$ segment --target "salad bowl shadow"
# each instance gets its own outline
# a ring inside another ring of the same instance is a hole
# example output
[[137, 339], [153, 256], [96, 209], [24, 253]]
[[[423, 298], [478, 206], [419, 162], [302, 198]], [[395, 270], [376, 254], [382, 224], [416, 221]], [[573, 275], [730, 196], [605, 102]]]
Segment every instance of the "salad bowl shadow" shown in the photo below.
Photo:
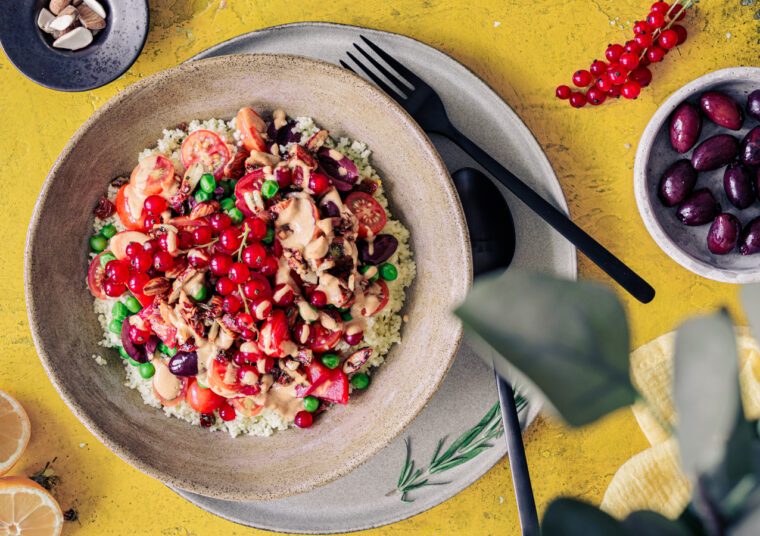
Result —
[[[101, 107], [73, 136], [52, 167], [39, 196], [30, 224], [25, 253], [25, 291], [31, 331], [43, 365], [62, 398], [85, 426], [111, 450], [134, 467], [168, 485], [199, 494], [230, 500], [267, 500], [306, 492], [343, 476], [373, 456], [402, 432], [434, 395], [455, 358], [463, 330], [450, 312], [464, 297], [473, 276], [467, 227], [451, 178], [428, 138], [405, 112], [385, 94], [352, 73], [330, 64], [298, 56], [258, 54], [225, 56], [185, 64], [154, 75], [126, 88]], [[372, 163], [382, 178], [394, 215], [410, 229], [418, 276], [408, 291], [403, 313], [410, 318], [402, 328], [402, 342], [392, 347], [384, 365], [374, 372], [371, 386], [347, 405], [332, 407], [308, 429], [291, 428], [268, 437], [242, 436], [234, 439], [224, 432], [211, 432], [174, 418], [144, 404], [138, 392], [125, 387], [123, 365], [116, 350], [105, 350], [97, 344], [103, 338], [86, 282], [88, 244], [95, 205], [111, 179], [128, 173], [136, 164], [139, 150], [153, 145], [163, 129], [195, 119], [232, 117], [242, 105], [266, 112], [282, 107], [293, 116], [311, 116], [336, 137], [345, 136], [364, 141], [373, 152]], [[108, 365], [99, 367], [91, 357], [94, 353], [106, 356]], [[59, 240], [62, 228], [70, 241]]]

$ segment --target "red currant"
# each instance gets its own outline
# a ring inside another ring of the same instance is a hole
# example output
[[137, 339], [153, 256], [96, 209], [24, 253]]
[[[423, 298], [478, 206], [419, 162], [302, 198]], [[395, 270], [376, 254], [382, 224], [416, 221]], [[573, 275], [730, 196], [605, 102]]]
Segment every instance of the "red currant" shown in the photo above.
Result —
[[[602, 74], [606, 73], [607, 69], [607, 64], [603, 61], [599, 60], [595, 60], [591, 65], [589, 70], [591, 74], [597, 77], [602, 75]], [[568, 95], [569, 98], [569, 92]]]
[[605, 92], [596, 87], [591, 87], [588, 91], [586, 96], [589, 103], [594, 106], [602, 104], [606, 99], [607, 96]]
[[236, 419], [236, 411], [234, 407], [227, 403], [226, 403], [219, 408], [219, 412], [220, 418], [224, 421], [228, 422]]
[[329, 187], [329, 180], [327, 176], [321, 173], [311, 172], [308, 183], [308, 188], [316, 195], [320, 195], [326, 191]]
[[686, 28], [680, 25], [675, 25], [670, 29], [673, 29], [678, 35], [678, 43], [676, 44], [680, 45], [684, 43], [687, 39], [688, 35]]
[[324, 292], [319, 290], [315, 290], [311, 295], [310, 300], [311, 305], [318, 308], [323, 307], [327, 304], [327, 297]]
[[[240, 308], [242, 304], [240, 299], [234, 295], [230, 294], [225, 297], [222, 304], [222, 308], [224, 312], [231, 314], [235, 314]], [[220, 279], [221, 282], [224, 279]]]
[[243, 285], [243, 293], [248, 299], [265, 298], [269, 299], [272, 296], [271, 287], [267, 279], [259, 274], [253, 273], [250, 280]]
[[360, 332], [349, 334], [345, 334], [344, 336], [345, 342], [351, 346], [358, 345], [361, 341], [363, 337], [363, 331], [358, 331]]
[[173, 267], [174, 263], [174, 259], [171, 254], [165, 251], [158, 251], [153, 258], [153, 266], [156, 270], [161, 272], [165, 272], [169, 270]]
[[651, 5], [651, 12], [659, 13], [664, 14], [670, 9], [670, 5], [666, 2], [662, 1], [658, 1]]
[[248, 238], [254, 241], [260, 241], [265, 237], [267, 232], [267, 228], [266, 224], [262, 219], [258, 218], [247, 218], [243, 223], [243, 229], [248, 229]]
[[235, 262], [230, 268], [228, 276], [234, 283], [239, 284], [245, 283], [248, 279], [250, 274], [251, 273], [247, 265], [241, 262]]
[[227, 277], [222, 277], [216, 282], [216, 286], [215, 286], [217, 293], [223, 296], [228, 296], [237, 289], [237, 285], [233, 281]]
[[110, 281], [106, 281], [103, 285], [103, 289], [106, 295], [110, 297], [120, 297], [126, 290], [125, 285], [121, 283], [117, 283]]
[[250, 329], [253, 325], [254, 321], [251, 315], [244, 313], [240, 313], [236, 318], [236, 322], [239, 329], [243, 330], [244, 329]]
[[648, 48], [652, 45], [653, 41], [652, 36], [648, 34], [639, 34], [634, 39], [635, 42], [642, 50]]
[[665, 24], [665, 18], [663, 14], [658, 12], [651, 12], [648, 16], [646, 20], [647, 24], [652, 31], [662, 28]]
[[598, 79], [596, 83], [596, 87], [600, 90], [604, 92], [608, 92], [613, 86], [612, 82], [610, 80], [609, 75], [606, 73]]
[[625, 43], [625, 52], [629, 53], [638, 54], [642, 51], [636, 42], [632, 40], [629, 41]]
[[275, 239], [272, 245], [272, 251], [275, 257], [280, 258], [283, 254], [283, 249], [281, 244], [280, 241]]
[[178, 245], [181, 250], [187, 250], [192, 248], [195, 244], [192, 232], [182, 230], [178, 232]]
[[232, 361], [237, 365], [242, 367], [248, 364], [248, 361], [245, 354], [241, 352], [236, 352], [233, 357]]
[[669, 50], [678, 45], [679, 39], [678, 33], [674, 29], [669, 29], [662, 32], [658, 40], [659, 45], [665, 50]]
[[143, 251], [143, 246], [136, 242], [130, 242], [125, 249], [126, 255], [130, 258], [134, 257], [139, 252]]
[[609, 62], [616, 62], [622, 54], [624, 50], [623, 46], [617, 44], [609, 45], [605, 52], [605, 56]]
[[209, 243], [212, 239], [213, 235], [212, 228], [205, 226], [193, 228], [192, 235], [195, 245], [203, 245]]
[[276, 181], [280, 189], [286, 188], [288, 186], [292, 183], [292, 172], [290, 168], [286, 166], [276, 167], [275, 172]]
[[132, 342], [136, 344], [144, 344], [149, 338], [151, 333], [149, 329], [142, 329], [136, 325], [130, 325], [128, 332], [129, 337]]
[[166, 234], [162, 234], [164, 235], [159, 236], [158, 241], [159, 248], [164, 251], [168, 251], [169, 247], [168, 239], [168, 235]]
[[307, 411], [303, 410], [296, 413], [294, 420], [294, 424], [300, 428], [309, 428], [313, 423], [313, 415]]
[[567, 100], [571, 94], [571, 90], [569, 86], [565, 85], [561, 85], [556, 88], [555, 93], [556, 97], [562, 100]]
[[282, 283], [275, 286], [272, 299], [275, 305], [279, 307], [286, 307], [292, 303], [294, 298], [294, 293], [290, 286]]
[[157, 240], [153, 239], [150, 239], [143, 243], [142, 247], [144, 251], [152, 255], [160, 249]]
[[586, 98], [584, 94], [576, 92], [571, 95], [569, 100], [571, 105], [575, 108], [582, 108], [586, 103]]
[[160, 224], [162, 222], [161, 221], [160, 217], [153, 215], [147, 215], [144, 220], [144, 224], [145, 228], [149, 230], [151, 229], [156, 225]]
[[225, 276], [229, 271], [233, 263], [233, 259], [230, 255], [223, 253], [216, 253], [209, 259], [209, 267], [212, 273], [218, 276]]
[[579, 70], [574, 73], [572, 79], [574, 85], [578, 87], [586, 87], [591, 84], [593, 79], [591, 73], [586, 70]]
[[621, 89], [621, 93], [624, 98], [629, 99], [636, 99], [639, 95], [641, 91], [641, 87], [639, 83], [635, 81], [629, 81], [622, 85]]
[[650, 48], [647, 52], [647, 56], [652, 63], [656, 63], [662, 61], [665, 56], [667, 52], [665, 49], [659, 46], [655, 45]]
[[614, 64], [610, 66], [608, 73], [610, 81], [615, 85], [620, 85], [624, 83], [626, 79], [627, 75], [627, 71], [618, 64]]
[[641, 87], [647, 87], [652, 79], [652, 74], [650, 70], [645, 67], [639, 67], [633, 71], [629, 75], [629, 80], [633, 81], [638, 82]]
[[240, 336], [244, 339], [248, 341], [252, 341], [257, 339], [257, 333], [250, 329], [243, 329], [240, 334]]
[[271, 371], [274, 366], [274, 361], [272, 357], [268, 356], [262, 356], [257, 362], [257, 367], [261, 373], [267, 373]]
[[686, 15], [685, 9], [683, 5], [673, 5], [671, 9], [669, 9], [667, 16], [672, 20], [680, 21], [684, 19]]
[[141, 251], [131, 258], [130, 263], [131, 267], [137, 272], [141, 273], [146, 272], [151, 266], [153, 262], [152, 256], [148, 253], [144, 251], [140, 250]]
[[211, 226], [215, 231], [220, 232], [230, 227], [232, 223], [231, 217], [226, 214], [218, 212], [210, 216], [208, 221]]
[[651, 63], [651, 62], [646, 54], [644, 56], [640, 58], [639, 67], [646, 67], [652, 64]]
[[634, 69], [638, 66], [639, 62], [639, 55], [632, 53], [625, 53], [619, 58], [620, 66], [626, 70], [630, 71]]
[[127, 286], [132, 293], [141, 294], [145, 285], [151, 278], [145, 273], [133, 273], [130, 277], [127, 283]]
[[242, 260], [250, 267], [256, 269], [260, 269], [267, 255], [264, 247], [259, 243], [253, 243], [242, 250]]
[[260, 321], [264, 320], [270, 316], [273, 310], [273, 306], [270, 299], [262, 298], [254, 300], [251, 304], [251, 311], [253, 315], [256, 319]]
[[275, 275], [279, 267], [279, 264], [276, 258], [270, 255], [268, 255], [264, 260], [259, 270], [262, 275], [269, 277]]
[[608, 92], [608, 98], [618, 98], [620, 95], [620, 86], [618, 85], [614, 85]]
[[128, 265], [125, 261], [116, 260], [112, 260], [107, 263], [105, 271], [107, 279], [112, 282], [117, 283], [126, 283], [130, 275]]
[[241, 242], [240, 229], [233, 227], [225, 229], [220, 235], [219, 238], [219, 242], [222, 247], [229, 251], [235, 251], [240, 246]]
[[642, 35], [646, 35], [650, 33], [650, 28], [646, 21], [637, 21], [633, 27], [633, 31], [636, 36]]
[[157, 216], [167, 210], [167, 201], [162, 197], [158, 195], [150, 195], [145, 199], [144, 203], [144, 207], [147, 213], [153, 215]]

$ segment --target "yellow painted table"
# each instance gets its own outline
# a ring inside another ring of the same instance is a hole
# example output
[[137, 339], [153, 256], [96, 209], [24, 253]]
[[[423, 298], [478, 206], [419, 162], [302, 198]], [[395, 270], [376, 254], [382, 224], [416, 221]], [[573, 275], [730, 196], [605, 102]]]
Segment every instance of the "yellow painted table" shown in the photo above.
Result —
[[[452, 55], [486, 80], [523, 118], [545, 149], [563, 186], [574, 219], [657, 287], [656, 301], [644, 306], [623, 295], [631, 319], [634, 347], [674, 328], [684, 317], [725, 305], [738, 314], [736, 287], [704, 280], [681, 268], [660, 251], [643, 227], [633, 199], [632, 170], [637, 141], [653, 111], [671, 92], [696, 77], [718, 68], [758, 64], [756, 7], [742, 7], [739, 0], [703, 0], [687, 20], [689, 42], [653, 68], [654, 82], [637, 101], [618, 101], [593, 109], [575, 110], [553, 98], [553, 88], [602, 53], [608, 42], [627, 40], [633, 20], [646, 16], [650, 0], [484, 0], [466, 3], [455, 0], [403, 0], [306, 2], [299, 0], [151, 0], [151, 26], [145, 49], [127, 74], [99, 90], [71, 94], [54, 92], [31, 83], [16, 71], [3, 55], [0, 59], [0, 113], [5, 125], [0, 162], [0, 275], [0, 388], [12, 392], [28, 410], [32, 421], [32, 438], [28, 451], [11, 474], [29, 474], [57, 456], [56, 471], [62, 478], [58, 497], [64, 509], [75, 506], [81, 520], [67, 524], [64, 535], [145, 535], [186, 536], [264, 534], [217, 518], [185, 502], [156, 481], [136, 471], [108, 451], [70, 413], [45, 376], [30, 338], [23, 294], [23, 250], [27, 226], [38, 191], [57, 154], [81, 123], [111, 96], [138, 79], [174, 65], [220, 41], [259, 28], [297, 21], [320, 20], [360, 25], [410, 35]], [[540, 417], [524, 437], [539, 511], [556, 495], [571, 495], [598, 503], [614, 471], [630, 456], [648, 446], [629, 410], [624, 410], [580, 431]], [[504, 460], [473, 486], [442, 505], [412, 519], [366, 533], [374, 535], [519, 535], [508, 465]], [[580, 277], [601, 279], [604, 275], [581, 255]], [[81, 237], [61, 236], [62, 240], [78, 241]]]

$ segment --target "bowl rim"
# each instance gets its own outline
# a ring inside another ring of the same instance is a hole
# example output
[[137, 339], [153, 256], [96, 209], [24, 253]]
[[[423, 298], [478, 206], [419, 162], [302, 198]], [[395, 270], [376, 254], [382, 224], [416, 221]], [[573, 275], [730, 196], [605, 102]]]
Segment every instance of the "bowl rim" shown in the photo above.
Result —
[[643, 132], [638, 145], [634, 163], [633, 183], [635, 200], [641, 217], [649, 233], [661, 250], [683, 267], [700, 276], [720, 282], [740, 284], [760, 282], [760, 268], [754, 271], [721, 268], [707, 262], [697, 259], [684, 251], [678, 243], [672, 239], [662, 226], [654, 213], [653, 201], [649, 194], [647, 175], [647, 168], [654, 141], [676, 107], [696, 93], [711, 85], [722, 82], [739, 81], [755, 81], [760, 83], [760, 67], [732, 67], [714, 71], [695, 79], [675, 91], [662, 103], [649, 121]]
[[465, 254], [460, 266], [466, 277], [451, 282], [450, 293], [464, 299], [473, 279], [472, 251], [463, 210], [450, 175], [440, 155], [426, 134], [412, 117], [391, 97], [355, 73], [328, 62], [294, 54], [258, 53], [227, 55], [189, 62], [155, 73], [118, 92], [92, 114], [77, 130], [60, 152], [44, 181], [33, 210], [28, 229], [24, 253], [24, 286], [27, 315], [33, 340], [45, 372], [62, 399], [86, 429], [118, 457], [145, 474], [167, 485], [188, 491], [227, 500], [266, 500], [297, 495], [327, 484], [347, 474], [366, 462], [401, 434], [428, 404], [448, 374], [463, 339], [463, 327], [460, 321], [453, 332], [454, 343], [449, 350], [444, 364], [436, 374], [427, 378], [425, 390], [418, 407], [408, 416], [378, 435], [374, 444], [366, 446], [362, 455], [342, 464], [329, 474], [315, 476], [307, 485], [301, 484], [285, 491], [253, 494], [226, 487], [224, 491], [202, 487], [186, 477], [170, 475], [122, 447], [118, 439], [110, 437], [105, 430], [89, 417], [88, 411], [76, 403], [73, 392], [55, 372], [35, 319], [38, 308], [31, 285], [33, 261], [32, 254], [38, 234], [38, 224], [54, 178], [68, 155], [94, 123], [106, 112], [168, 73], [193, 72], [212, 64], [267, 58], [317, 65], [324, 69], [334, 71], [337, 75], [346, 76], [365, 91], [372, 93], [404, 124], [428, 151], [432, 166], [438, 173], [443, 188], [453, 207], [458, 240]]

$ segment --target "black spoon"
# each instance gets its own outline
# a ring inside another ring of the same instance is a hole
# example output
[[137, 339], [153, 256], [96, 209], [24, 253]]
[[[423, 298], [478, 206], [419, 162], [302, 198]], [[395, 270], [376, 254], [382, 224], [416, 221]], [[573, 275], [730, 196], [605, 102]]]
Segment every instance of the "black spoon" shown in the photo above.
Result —
[[[511, 213], [505, 199], [491, 180], [481, 172], [473, 168], [463, 168], [453, 174], [453, 180], [461, 201], [469, 229], [472, 246], [474, 271], [475, 276], [499, 269], [506, 269], [512, 261], [516, 246], [516, 233]], [[508, 382], [496, 374], [497, 384], [506, 441], [522, 534], [526, 536], [538, 536], [540, 532], [536, 508], [522, 438], [522, 434], [514, 398], [514, 391]]]

